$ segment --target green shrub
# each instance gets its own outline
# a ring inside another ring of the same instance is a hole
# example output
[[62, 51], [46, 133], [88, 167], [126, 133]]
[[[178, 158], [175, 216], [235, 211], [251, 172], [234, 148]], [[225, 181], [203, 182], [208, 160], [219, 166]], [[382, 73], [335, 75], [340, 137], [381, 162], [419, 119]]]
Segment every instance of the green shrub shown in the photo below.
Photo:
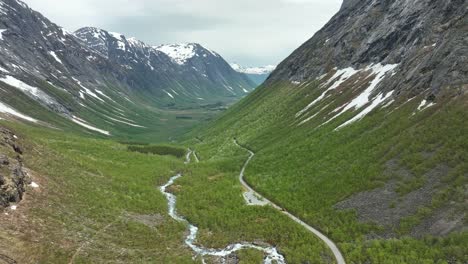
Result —
[[153, 145], [144, 146], [142, 145], [137, 146], [135, 145], [131, 145], [133, 146], [128, 146], [128, 150], [134, 152], [138, 152], [146, 154], [167, 155], [171, 155], [177, 157], [177, 158], [181, 158], [185, 155], [186, 151], [185, 149], [171, 146]]

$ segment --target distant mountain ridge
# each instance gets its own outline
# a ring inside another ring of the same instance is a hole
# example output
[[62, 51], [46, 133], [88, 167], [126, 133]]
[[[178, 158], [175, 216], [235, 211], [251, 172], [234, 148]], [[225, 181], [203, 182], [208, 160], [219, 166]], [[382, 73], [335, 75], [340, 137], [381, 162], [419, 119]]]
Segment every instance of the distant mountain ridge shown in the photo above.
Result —
[[268, 74], [274, 71], [276, 67], [275, 65], [269, 65], [261, 67], [244, 67], [236, 63], [232, 63], [230, 64], [233, 69], [239, 72], [249, 74]]
[[233, 69], [238, 72], [243, 73], [250, 77], [253, 81], [259, 85], [265, 81], [271, 73], [275, 70], [276, 66], [274, 65], [269, 65], [261, 67], [245, 67], [240, 65], [236, 63], [232, 63], [230, 64]]
[[[146, 44], [133, 38], [127, 38], [120, 34], [90, 27], [83, 28], [73, 33], [69, 32], [53, 23], [39, 13], [29, 8], [25, 3], [15, 0], [0, 0], [0, 113], [26, 120], [44, 121], [50, 124], [67, 124], [71, 122], [92, 131], [110, 135], [110, 131], [129, 126], [139, 130], [141, 125], [117, 117], [125, 115], [149, 116], [142, 114], [149, 109], [188, 109], [202, 105], [219, 104], [228, 104], [244, 96], [255, 87], [254, 83], [246, 76], [233, 70], [221, 56], [196, 44], [187, 45], [193, 52], [193, 56], [188, 57], [181, 63], [155, 47]], [[114, 112], [109, 118], [109, 108]]]
[[[186, 100], [192, 100], [197, 98], [210, 99], [210, 97], [241, 97], [251, 90], [252, 86], [248, 79], [232, 70], [220, 55], [196, 43], [153, 46], [148, 45], [134, 38], [128, 38], [121, 34], [90, 27], [86, 27], [77, 30], [74, 34], [89, 47], [98, 51], [103, 54], [114, 63], [125, 66], [129, 73], [128, 79], [132, 86], [138, 85], [142, 87], [156, 87], [165, 82], [169, 82], [169, 88], [162, 89], [163, 95], [174, 99], [178, 93]], [[174, 86], [172, 78], [178, 81]]]

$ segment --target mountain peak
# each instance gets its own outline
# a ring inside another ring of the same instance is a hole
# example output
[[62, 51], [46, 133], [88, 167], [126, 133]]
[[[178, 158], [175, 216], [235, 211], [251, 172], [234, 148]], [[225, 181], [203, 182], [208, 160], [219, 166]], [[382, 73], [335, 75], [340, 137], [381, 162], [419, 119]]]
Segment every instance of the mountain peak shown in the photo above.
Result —
[[217, 53], [208, 49], [197, 43], [182, 43], [180, 44], [166, 44], [154, 47], [155, 49], [164, 53], [170, 57], [173, 61], [180, 65], [184, 65], [189, 60], [196, 56], [201, 56], [206, 57], [210, 54], [216, 57], [220, 57]]
[[[253, 83], [244, 76], [232, 70], [223, 58], [195, 43], [173, 45], [179, 49], [185, 51], [186, 65], [181, 66], [172, 58], [139, 40], [117, 33], [94, 27], [83, 27], [72, 33], [55, 24], [23, 3], [15, 0], [0, 0], [0, 44], [0, 115], [15, 116], [29, 121], [35, 120], [53, 123], [44, 112], [49, 111], [71, 122], [92, 131], [109, 135], [108, 131], [121, 128], [113, 122], [141, 128], [137, 123], [118, 119], [109, 112], [102, 112], [102, 106], [113, 108], [117, 107], [126, 113], [122, 106], [129, 103], [134, 107], [149, 104], [162, 108], [195, 106], [217, 102], [228, 103], [245, 95], [254, 87]], [[88, 109], [94, 109], [95, 116], [87, 116], [92, 119], [104, 121], [97, 127], [85, 121]], [[33, 112], [22, 103], [25, 96], [30, 103], [45, 111]], [[132, 102], [136, 98], [144, 98], [138, 105]], [[104, 131], [105, 124], [113, 126]]]
[[190, 43], [188, 44], [176, 44], [162, 45], [155, 47], [155, 49], [164, 53], [170, 57], [175, 62], [180, 65], [186, 64], [187, 60], [188, 60], [192, 58], [196, 55], [195, 50], [195, 44]]

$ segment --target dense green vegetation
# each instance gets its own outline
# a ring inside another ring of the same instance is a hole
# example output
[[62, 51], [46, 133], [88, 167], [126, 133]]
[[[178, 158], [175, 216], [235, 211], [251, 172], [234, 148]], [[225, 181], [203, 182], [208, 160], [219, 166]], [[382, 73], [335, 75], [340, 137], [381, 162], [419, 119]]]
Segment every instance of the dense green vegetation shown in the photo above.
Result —
[[238, 176], [243, 163], [248, 156], [244, 149], [237, 148], [231, 141], [232, 156], [225, 158], [216, 158], [196, 164], [192, 164], [175, 186], [175, 194], [179, 197], [178, 206], [180, 214], [186, 216], [189, 221], [200, 227], [199, 241], [205, 246], [217, 248], [223, 248], [232, 243], [245, 241], [254, 242], [265, 242], [276, 246], [285, 256], [289, 263], [302, 263], [308, 261], [312, 263], [322, 263], [333, 258], [328, 250], [318, 239], [303, 228], [273, 208], [267, 207], [247, 206], [242, 195], [243, 190], [238, 180]]
[[[172, 190], [178, 197], [178, 211], [201, 229], [197, 242], [208, 247], [223, 248], [229, 244], [244, 241], [276, 245], [290, 263], [299, 263], [310, 259], [312, 263], [321, 263], [333, 257], [319, 240], [278, 212], [268, 207], [250, 207], [245, 205], [237, 175], [248, 154], [241, 149], [232, 148], [232, 157], [219, 159], [185, 166], [182, 159], [171, 156], [151, 155], [128, 151], [127, 146], [117, 142], [65, 133], [44, 128], [0, 121], [2, 125], [6, 125], [16, 132], [25, 148], [25, 160], [27, 167], [32, 170], [33, 180], [40, 185], [39, 191], [28, 190], [29, 203], [24, 201], [19, 204], [19, 210], [12, 217], [26, 217], [30, 223], [48, 223], [44, 224], [16, 224], [10, 227], [5, 225], [0, 234], [6, 244], [1, 243], [0, 253], [12, 256], [21, 263], [67, 263], [75, 256], [74, 263], [98, 263], [113, 260], [129, 263], [193, 263], [192, 252], [184, 244], [186, 227], [168, 216], [166, 200], [156, 187], [164, 184], [170, 176], [182, 171], [185, 176], [177, 181]], [[258, 263], [263, 254], [251, 249], [238, 253], [242, 263]], [[180, 151], [181, 148], [172, 147], [166, 149]], [[22, 230], [19, 237], [15, 230]], [[12, 248], [15, 239], [19, 243]], [[207, 258], [208, 263], [217, 260]]]
[[[348, 100], [347, 94], [338, 98], [333, 97], [322, 100], [310, 112], [322, 110], [315, 118], [300, 126], [294, 115], [320, 93], [314, 82], [301, 88], [285, 83], [274, 86], [262, 87], [231, 109], [207, 128], [202, 128], [191, 135], [200, 137], [200, 141], [193, 142], [202, 160], [232, 156], [231, 141], [234, 136], [257, 153], [247, 169], [246, 180], [264, 195], [314, 226], [318, 227], [340, 245], [347, 260], [356, 263], [446, 263], [451, 260], [460, 263], [468, 261], [467, 253], [468, 237], [466, 233], [457, 233], [439, 238], [418, 239], [411, 236], [411, 231], [441, 207], [451, 207], [458, 213], [466, 211], [464, 187], [467, 183], [468, 164], [466, 154], [468, 147], [468, 125], [466, 121], [466, 98], [438, 98], [437, 105], [422, 112], [415, 112], [422, 98], [416, 98], [407, 102], [400, 101], [385, 109], [380, 109], [360, 121], [335, 132], [337, 126], [352, 117], [353, 113], [347, 113], [326, 125], [318, 126], [330, 118], [329, 113]], [[357, 221], [357, 212], [336, 210], [335, 205], [357, 193], [383, 186], [391, 180], [396, 181], [399, 197], [393, 203], [393, 207], [405, 199], [405, 195], [420, 188], [429, 182], [428, 175], [435, 167], [445, 165], [449, 170], [436, 187], [426, 204], [415, 204], [413, 214], [402, 218], [396, 226], [382, 226], [377, 223], [365, 223]], [[387, 163], [394, 160], [411, 174], [410, 178], [398, 177], [388, 172]], [[389, 240], [369, 239], [368, 235], [389, 232], [398, 239]]]
[[[360, 121], [337, 131], [333, 129], [354, 115], [348, 113], [327, 124], [319, 126], [330, 117], [328, 113], [350, 98], [325, 99], [309, 111], [324, 110], [302, 126], [293, 116], [317, 94], [315, 82], [300, 88], [283, 83], [261, 88], [229, 110], [217, 120], [187, 135], [184, 145], [154, 145], [163, 137], [156, 132], [139, 134], [132, 130], [122, 131], [110, 138], [83, 133], [69, 133], [77, 128], [62, 120], [65, 132], [43, 127], [0, 121], [15, 131], [25, 146], [25, 163], [40, 186], [40, 192], [31, 190], [13, 217], [24, 217], [28, 222], [9, 222], [0, 232], [2, 253], [13, 256], [22, 263], [67, 263], [75, 255], [75, 263], [104, 262], [111, 260], [136, 263], [184, 263], [201, 262], [200, 258], [192, 259], [192, 252], [184, 244], [186, 227], [168, 216], [166, 199], [156, 188], [178, 172], [185, 174], [170, 189], [178, 197], [177, 210], [199, 229], [198, 243], [207, 247], [222, 248], [231, 243], [246, 241], [275, 245], [290, 263], [333, 263], [331, 254], [321, 241], [285, 216], [269, 207], [245, 206], [238, 178], [239, 172], [248, 154], [232, 142], [234, 137], [257, 154], [246, 170], [246, 180], [262, 194], [323, 232], [338, 244], [349, 263], [465, 263], [468, 241], [466, 231], [434, 238], [425, 234], [415, 235], [415, 230], [442, 208], [451, 208], [454, 219], [467, 210], [465, 203], [468, 165], [466, 154], [468, 147], [465, 98], [440, 98], [436, 105], [422, 112], [415, 111], [422, 97], [405, 102], [399, 101], [385, 109], [379, 109]], [[445, 174], [439, 179], [426, 203], [415, 204], [413, 213], [403, 216], [396, 225], [384, 226], [376, 222], [360, 222], [357, 210], [336, 210], [336, 205], [358, 193], [394, 183], [397, 196], [388, 208], [396, 208], [414, 192], [430, 184], [433, 170], [442, 166]], [[245, 250], [238, 253], [241, 263], [259, 263], [263, 254], [253, 250]], [[201, 162], [184, 165], [183, 158], [187, 147], [195, 149]], [[176, 125], [162, 134], [175, 129], [180, 136], [188, 127]], [[46, 121], [61, 121], [56, 116], [45, 114]], [[171, 113], [174, 123], [187, 121], [176, 120], [181, 113]], [[30, 111], [44, 111], [37, 107], [31, 105]], [[385, 234], [393, 239], [378, 239]], [[389, 168], [389, 160], [396, 168]], [[217, 261], [208, 257], [208, 263]], [[405, 177], [399, 170], [407, 172]]]
[[128, 146], [128, 150], [130, 151], [148, 154], [167, 155], [171, 155], [180, 158], [184, 157], [185, 154], [187, 150], [179, 147], [170, 146], [156, 145], [149, 145], [145, 146], [137, 145], [130, 145], [132, 146]]
[[[168, 156], [147, 155], [128, 151], [126, 146], [112, 141], [84, 137], [51, 130], [10, 123], [6, 124], [14, 129], [25, 147], [24, 158], [27, 167], [32, 170], [33, 180], [40, 184], [38, 191], [29, 190], [27, 200], [19, 204], [18, 218], [26, 216], [27, 222], [17, 221], [18, 226], [8, 229], [6, 224], [0, 232], [6, 243], [2, 245], [2, 253], [12, 256], [20, 263], [67, 263], [76, 254], [75, 263], [100, 263], [115, 259], [121, 262], [146, 263], [165, 263], [169, 262], [184, 263], [192, 263], [190, 250], [184, 247], [182, 239], [186, 230], [183, 225], [175, 222], [166, 214], [167, 208], [166, 200], [156, 188], [161, 185], [183, 165], [183, 160]], [[153, 220], [145, 224], [141, 219], [149, 216]], [[11, 242], [18, 239], [22, 240], [18, 245], [12, 246]]]

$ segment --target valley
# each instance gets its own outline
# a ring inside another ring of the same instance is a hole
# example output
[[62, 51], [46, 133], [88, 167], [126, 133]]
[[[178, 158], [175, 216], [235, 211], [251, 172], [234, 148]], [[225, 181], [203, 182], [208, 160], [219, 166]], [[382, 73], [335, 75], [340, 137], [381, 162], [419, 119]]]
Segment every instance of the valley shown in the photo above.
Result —
[[400, 263], [455, 264], [468, 262], [467, 204], [468, 168], [468, 72], [467, 65], [468, 7], [465, 1], [344, 0], [338, 12], [323, 27], [276, 66], [244, 67], [236, 63], [229, 64], [220, 54], [197, 43], [149, 44], [132, 37], [91, 26], [68, 32], [19, 0], [0, 0], [0, 263], [212, 263], [241, 264], [330, 263], [389, 264]]
[[[215, 256], [221, 258], [221, 261], [225, 262], [227, 257], [240, 250], [245, 249], [251, 249], [263, 252], [267, 255], [264, 259], [263, 263], [285, 263], [284, 257], [277, 252], [276, 248], [270, 246], [264, 247], [250, 243], [240, 243], [228, 245], [225, 249], [218, 250], [214, 249], [208, 249], [200, 247], [194, 244], [196, 240], [198, 229], [197, 227], [189, 223], [181, 216], [177, 215], [175, 205], [176, 207], [176, 197], [172, 194], [166, 191], [167, 188], [173, 185], [175, 181], [183, 176], [182, 174], [178, 174], [178, 175], [171, 177], [168, 183], [160, 188], [161, 192], [165, 195], [168, 201], [169, 215], [178, 222], [185, 222], [188, 224], [190, 232], [185, 241], [185, 242], [196, 254], [196, 256], [200, 256], [204, 262], [204, 256]], [[191, 160], [190, 158], [192, 154], [196, 157], [194, 152], [192, 150], [188, 150], [186, 156], [185, 164], [189, 164]]]

